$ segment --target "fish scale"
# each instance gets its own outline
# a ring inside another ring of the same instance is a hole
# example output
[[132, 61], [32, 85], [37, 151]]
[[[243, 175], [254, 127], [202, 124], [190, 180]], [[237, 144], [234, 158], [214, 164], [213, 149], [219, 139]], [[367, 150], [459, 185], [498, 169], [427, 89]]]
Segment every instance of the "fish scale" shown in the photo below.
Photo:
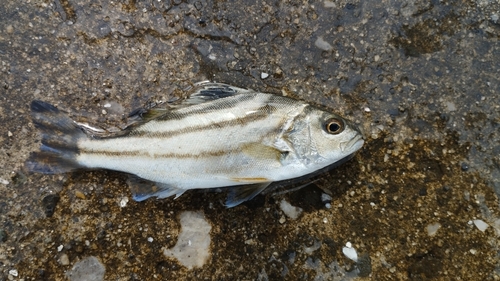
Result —
[[198, 85], [187, 99], [167, 109], [141, 110], [137, 121], [124, 131], [108, 137], [95, 138], [82, 133], [82, 128], [53, 106], [40, 101], [33, 101], [31, 108], [34, 123], [42, 132], [42, 147], [40, 152], [32, 153], [26, 164], [32, 171], [52, 174], [71, 171], [77, 169], [105, 169], [125, 172], [155, 183], [149, 187], [131, 187], [135, 200], [142, 200], [152, 197], [162, 198], [181, 194], [188, 189], [231, 187], [226, 205], [231, 207], [252, 198], [273, 182], [281, 181], [303, 176], [324, 168], [350, 156], [363, 145], [363, 138], [357, 127], [351, 122], [333, 113], [319, 109], [304, 102], [285, 97], [214, 83], [204, 83]]

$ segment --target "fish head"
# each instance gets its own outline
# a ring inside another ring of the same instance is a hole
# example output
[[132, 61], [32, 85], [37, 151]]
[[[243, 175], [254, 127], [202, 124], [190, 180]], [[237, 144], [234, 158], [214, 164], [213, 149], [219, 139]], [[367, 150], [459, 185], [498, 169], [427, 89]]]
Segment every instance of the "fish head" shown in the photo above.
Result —
[[334, 113], [329, 112], [313, 107], [309, 107], [302, 116], [297, 117], [303, 120], [298, 122], [295, 130], [299, 133], [294, 137], [295, 141], [294, 148], [308, 161], [303, 163], [310, 167], [311, 168], [321, 168], [337, 162], [353, 154], [363, 146], [364, 142], [363, 135], [360, 130], [353, 122], [342, 117]]
[[313, 138], [316, 144], [317, 153], [329, 164], [334, 163], [354, 153], [362, 147], [364, 143], [363, 135], [357, 126], [352, 122], [336, 114], [319, 110], [314, 114], [318, 117], [312, 120], [311, 125], [311, 138]]

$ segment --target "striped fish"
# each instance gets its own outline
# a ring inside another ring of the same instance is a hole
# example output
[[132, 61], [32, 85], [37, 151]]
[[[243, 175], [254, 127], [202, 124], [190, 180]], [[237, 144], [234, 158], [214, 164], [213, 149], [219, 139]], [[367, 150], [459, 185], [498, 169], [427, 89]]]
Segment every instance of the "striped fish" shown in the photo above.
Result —
[[40, 151], [32, 153], [25, 164], [31, 171], [49, 174], [69, 172], [78, 169], [106, 169], [125, 172], [155, 183], [147, 187], [131, 184], [133, 198], [138, 201], [153, 197], [162, 198], [180, 195], [190, 189], [230, 187], [226, 206], [232, 207], [251, 199], [273, 182], [282, 181], [307, 175], [345, 159], [361, 148], [364, 142], [361, 133], [353, 123], [333, 113], [321, 110], [304, 102], [281, 96], [262, 93], [218, 83], [201, 83], [196, 86], [188, 98], [168, 109], [143, 109], [135, 112], [131, 117], [136, 120], [133, 125], [114, 135], [106, 137], [97, 137], [50, 104], [36, 100], [31, 103], [33, 123], [42, 131], [42, 143]]

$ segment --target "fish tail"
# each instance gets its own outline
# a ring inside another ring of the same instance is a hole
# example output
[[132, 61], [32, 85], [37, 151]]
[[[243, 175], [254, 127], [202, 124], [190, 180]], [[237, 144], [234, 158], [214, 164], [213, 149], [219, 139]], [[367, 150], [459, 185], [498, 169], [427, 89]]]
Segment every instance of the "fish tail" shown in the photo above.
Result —
[[52, 105], [42, 101], [34, 100], [31, 104], [31, 114], [34, 125], [41, 131], [42, 137], [40, 151], [31, 153], [26, 163], [26, 167], [31, 171], [47, 174], [57, 174], [72, 171], [83, 167], [77, 163], [76, 157], [79, 153], [77, 143], [79, 139], [88, 137], [81, 128], [71, 119], [65, 114]]

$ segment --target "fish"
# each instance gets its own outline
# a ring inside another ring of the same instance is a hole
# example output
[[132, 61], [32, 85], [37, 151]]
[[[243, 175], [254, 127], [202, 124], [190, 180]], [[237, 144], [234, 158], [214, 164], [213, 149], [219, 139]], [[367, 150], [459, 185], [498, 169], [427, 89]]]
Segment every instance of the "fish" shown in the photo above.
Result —
[[[288, 181], [315, 173], [353, 156], [364, 144], [363, 134], [355, 124], [335, 113], [318, 108], [303, 101], [279, 95], [264, 93], [220, 83], [205, 82], [194, 85], [188, 97], [164, 108], [137, 109], [128, 117], [133, 121], [121, 131], [103, 136], [91, 127], [74, 121], [68, 115], [51, 104], [38, 100], [33, 100], [30, 106], [33, 125], [41, 131], [41, 143], [39, 151], [31, 153], [25, 164], [29, 171], [46, 174], [60, 174], [82, 169], [90, 170], [101, 169], [119, 171], [131, 175], [130, 187], [133, 199], [139, 202], [155, 196], [159, 199], [173, 196], [178, 197], [190, 189], [228, 189], [226, 207], [233, 207], [253, 198], [273, 183]], [[135, 183], [151, 182], [149, 187]]]

